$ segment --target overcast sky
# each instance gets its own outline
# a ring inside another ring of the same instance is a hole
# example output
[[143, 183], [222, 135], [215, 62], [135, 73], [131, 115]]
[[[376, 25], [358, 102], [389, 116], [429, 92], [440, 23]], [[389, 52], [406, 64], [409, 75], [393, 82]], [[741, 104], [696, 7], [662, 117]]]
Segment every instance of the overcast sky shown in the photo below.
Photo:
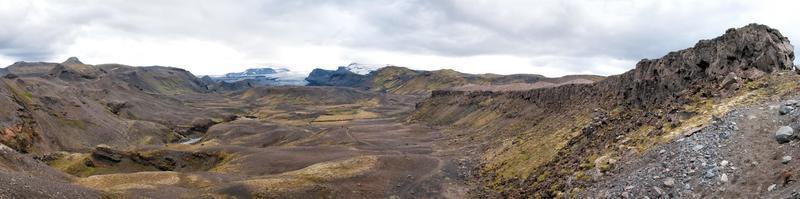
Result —
[[632, 68], [641, 58], [657, 58], [669, 52], [692, 46], [696, 41], [721, 35], [729, 27], [740, 27], [753, 22], [765, 24], [778, 29], [793, 41], [800, 41], [800, 4], [793, 1], [672, 0], [668, 1], [598, 0], [553, 1], [437, 0], [333, 0], [325, 1], [303, 0], [241, 0], [233, 1], [211, 0], [50, 0], [0, 0], [0, 65], [6, 66], [16, 61], [60, 61], [75, 55], [87, 64], [118, 63], [133, 65], [161, 65], [185, 68], [198, 75], [226, 73], [252, 67], [278, 65], [301, 71], [309, 71], [316, 67], [331, 68], [353, 62], [398, 65], [418, 69], [433, 69], [448, 68], [471, 73], [531, 73], [555, 76], [578, 73], [608, 75], [621, 73]]

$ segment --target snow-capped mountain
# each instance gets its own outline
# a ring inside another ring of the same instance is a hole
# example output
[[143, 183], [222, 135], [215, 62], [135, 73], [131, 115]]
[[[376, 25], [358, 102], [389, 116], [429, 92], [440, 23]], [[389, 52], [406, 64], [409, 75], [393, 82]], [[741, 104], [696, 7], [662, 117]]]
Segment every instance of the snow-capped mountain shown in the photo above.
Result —
[[227, 74], [219, 76], [208, 76], [215, 81], [221, 81], [231, 83], [246, 80], [250, 80], [260, 85], [304, 85], [308, 83], [304, 79], [307, 74], [300, 72], [292, 71], [286, 68], [274, 68], [267, 67], [263, 68], [254, 68], [248, 69], [242, 72], [227, 73]]
[[368, 64], [352, 63], [346, 66], [341, 66], [352, 72], [358, 74], [362, 75], [366, 75], [373, 71], [374, 71], [383, 67], [387, 66], [388, 65]]

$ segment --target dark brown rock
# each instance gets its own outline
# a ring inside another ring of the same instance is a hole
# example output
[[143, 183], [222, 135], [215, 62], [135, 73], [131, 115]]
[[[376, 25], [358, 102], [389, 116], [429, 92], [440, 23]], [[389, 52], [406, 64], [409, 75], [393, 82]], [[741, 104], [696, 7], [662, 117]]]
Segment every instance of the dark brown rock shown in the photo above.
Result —
[[192, 130], [204, 132], [208, 130], [210, 127], [216, 124], [214, 121], [208, 118], [196, 118], [191, 122], [192, 128]]

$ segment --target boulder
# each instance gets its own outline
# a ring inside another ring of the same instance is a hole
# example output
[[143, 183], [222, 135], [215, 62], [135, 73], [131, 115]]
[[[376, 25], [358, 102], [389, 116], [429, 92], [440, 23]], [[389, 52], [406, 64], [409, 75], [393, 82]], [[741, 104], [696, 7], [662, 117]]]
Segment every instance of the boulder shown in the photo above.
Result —
[[776, 141], [777, 141], [780, 143], [786, 143], [790, 141], [793, 137], [793, 128], [792, 128], [788, 126], [782, 126], [776, 131], [775, 136]]

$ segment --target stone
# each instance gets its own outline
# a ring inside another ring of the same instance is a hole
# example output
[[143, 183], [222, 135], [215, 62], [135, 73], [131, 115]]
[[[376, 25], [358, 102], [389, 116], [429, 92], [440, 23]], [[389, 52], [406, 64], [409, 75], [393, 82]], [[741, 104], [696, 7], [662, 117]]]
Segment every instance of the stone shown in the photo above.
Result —
[[728, 165], [730, 163], [726, 160], [724, 160], [720, 162], [720, 165], [724, 167]]
[[660, 196], [664, 194], [664, 191], [659, 188], [655, 186], [653, 188], [654, 190], [657, 194], [658, 195]]
[[624, 187], [624, 190], [630, 190], [636, 187], [634, 186], [630, 185], [632, 186], [628, 186]]
[[781, 163], [786, 164], [788, 164], [792, 159], [792, 157], [790, 156], [783, 156]]
[[721, 174], [720, 179], [721, 182], [728, 182], [728, 178], [726, 174]]
[[706, 170], [705, 174], [704, 175], [705, 178], [709, 179], [714, 178], [717, 174], [716, 170], [713, 168], [711, 169]]
[[733, 72], [731, 72], [726, 75], [722, 82], [720, 86], [722, 89], [731, 90], [738, 89], [741, 81], [739, 77]]
[[704, 145], [695, 145], [693, 148], [693, 150], [697, 151], [703, 149], [704, 147]]
[[671, 177], [666, 178], [663, 182], [664, 186], [669, 187], [673, 187], [675, 183], [675, 179]]
[[779, 114], [781, 115], [785, 115], [791, 113], [795, 108], [792, 106], [787, 106], [783, 105], [785, 106], [781, 106], [779, 110]]
[[774, 184], [770, 185], [767, 189], [767, 191], [772, 191], [776, 188], [776, 184]]
[[793, 130], [791, 127], [787, 126], [782, 126], [776, 131], [775, 136], [776, 141], [782, 144], [783, 143], [785, 143], [790, 142], [793, 136]]

